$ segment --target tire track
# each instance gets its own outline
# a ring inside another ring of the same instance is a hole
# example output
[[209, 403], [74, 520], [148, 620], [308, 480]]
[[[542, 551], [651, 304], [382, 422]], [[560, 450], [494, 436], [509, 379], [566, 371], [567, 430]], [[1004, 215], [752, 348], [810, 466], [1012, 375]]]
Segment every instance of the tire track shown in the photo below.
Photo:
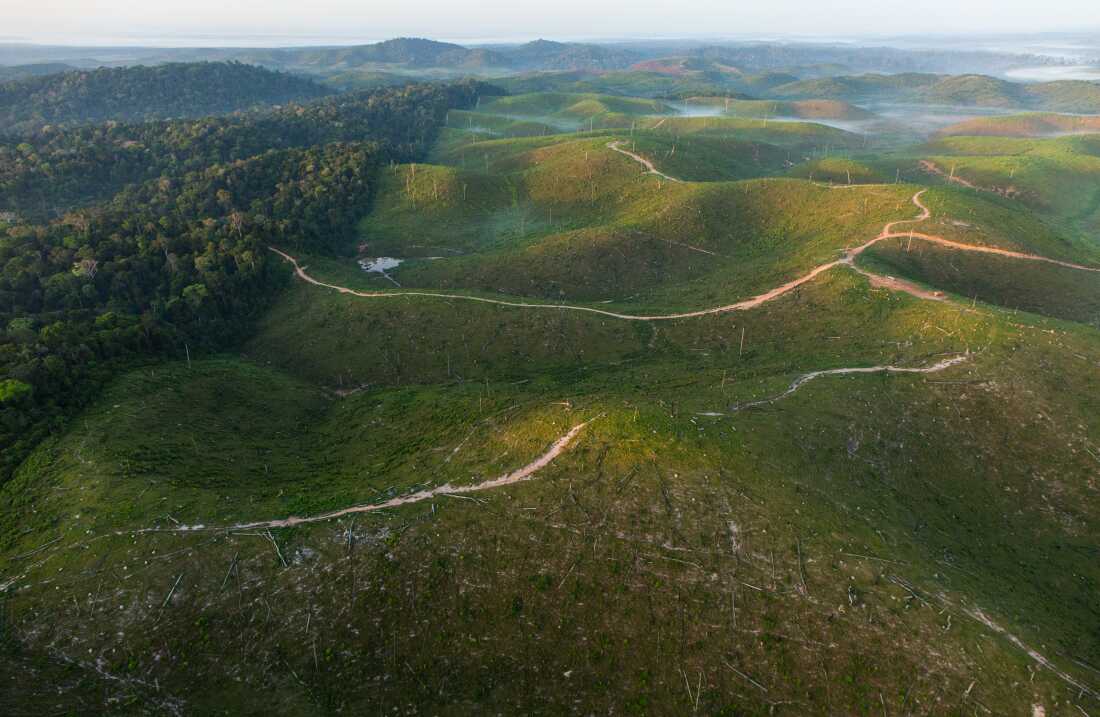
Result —
[[806, 384], [820, 377], [857, 374], [894, 373], [925, 374], [940, 372], [969, 360], [969, 354], [961, 354], [926, 367], [905, 367], [889, 365], [832, 369], [813, 371], [800, 376], [782, 393], [772, 397], [734, 405], [729, 411], [734, 412], [774, 403], [793, 394]]

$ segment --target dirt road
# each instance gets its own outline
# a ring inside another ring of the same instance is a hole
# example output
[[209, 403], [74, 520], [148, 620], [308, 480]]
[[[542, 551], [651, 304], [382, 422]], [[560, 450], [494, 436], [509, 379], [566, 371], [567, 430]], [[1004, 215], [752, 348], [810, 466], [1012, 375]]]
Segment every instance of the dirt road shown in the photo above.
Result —
[[353, 514], [368, 513], [420, 502], [447, 495], [459, 496], [502, 487], [530, 480], [536, 473], [549, 465], [566, 450], [582, 430], [599, 417], [599, 416], [574, 426], [564, 435], [559, 438], [542, 454], [523, 467], [494, 479], [468, 486], [454, 486], [449, 483], [439, 487], [397, 497], [381, 503], [360, 505], [307, 517], [292, 516], [288, 518], [235, 524], [229, 526], [183, 525], [167, 529], [154, 529], [139, 532], [186, 532], [205, 531], [268, 530], [326, 521]]
[[[845, 249], [842, 257], [815, 267], [806, 274], [756, 296], [734, 303], [688, 312], [647, 315], [626, 314], [586, 306], [508, 301], [467, 295], [424, 291], [361, 291], [320, 281], [309, 275], [294, 257], [274, 247], [268, 248], [293, 265], [298, 277], [313, 285], [364, 298], [394, 298], [410, 296], [478, 302], [516, 308], [589, 313], [627, 321], [661, 321], [694, 318], [756, 308], [780, 297], [838, 266], [847, 266], [869, 279], [872, 285], [910, 294], [921, 299], [942, 301], [945, 297], [906, 281], [872, 272], [855, 264], [856, 257], [881, 241], [910, 237], [956, 250], [990, 254], [1020, 260], [1038, 262], [1079, 270], [1100, 273], [1100, 267], [1091, 267], [1021, 252], [962, 243], [934, 235], [912, 231], [897, 231], [898, 226], [923, 222], [931, 218], [931, 210], [920, 200], [926, 190], [921, 189], [910, 200], [921, 211], [916, 218], [887, 223], [878, 235], [861, 245]], [[682, 181], [659, 172], [649, 160], [616, 146], [621, 142], [611, 142], [608, 147], [641, 163], [649, 172], [673, 181]]]

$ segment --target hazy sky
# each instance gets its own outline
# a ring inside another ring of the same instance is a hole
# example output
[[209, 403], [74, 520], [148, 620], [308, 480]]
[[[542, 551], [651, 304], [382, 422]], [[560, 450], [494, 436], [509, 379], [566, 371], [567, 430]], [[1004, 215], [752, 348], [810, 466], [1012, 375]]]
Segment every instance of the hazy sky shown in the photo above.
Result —
[[489, 0], [153, 0], [0, 0], [0, 38], [36, 41], [103, 42], [107, 40], [164, 44], [174, 38], [224, 39], [234, 35], [247, 44], [258, 44], [257, 36], [271, 36], [269, 44], [299, 44], [320, 41], [368, 41], [408, 35], [461, 40], [556, 38], [573, 39], [627, 37], [731, 37], [749, 34], [841, 35], [988, 32], [1078, 31], [1100, 27], [1097, 0], [803, 0]]

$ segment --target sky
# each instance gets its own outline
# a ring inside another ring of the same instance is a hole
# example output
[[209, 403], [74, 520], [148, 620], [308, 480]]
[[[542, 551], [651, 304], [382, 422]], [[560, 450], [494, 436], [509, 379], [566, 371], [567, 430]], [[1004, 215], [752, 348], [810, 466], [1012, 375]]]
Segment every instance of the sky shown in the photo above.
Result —
[[399, 36], [417, 36], [468, 42], [519, 41], [541, 37], [561, 39], [776, 37], [790, 35], [837, 37], [971, 33], [1001, 33], [1100, 29], [1096, 0], [809, 0], [447, 0], [0, 0], [0, 40], [59, 43], [172, 45], [189, 44], [287, 45], [368, 42]]

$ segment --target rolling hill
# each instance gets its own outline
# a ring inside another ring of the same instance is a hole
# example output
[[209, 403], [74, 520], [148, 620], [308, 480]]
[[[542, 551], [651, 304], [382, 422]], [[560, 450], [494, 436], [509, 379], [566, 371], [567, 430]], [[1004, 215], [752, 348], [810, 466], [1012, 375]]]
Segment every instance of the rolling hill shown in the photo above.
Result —
[[684, 100], [689, 104], [722, 108], [723, 113], [735, 116], [751, 117], [794, 118], [811, 120], [818, 119], [854, 121], [871, 119], [875, 116], [872, 112], [846, 102], [834, 100], [807, 100], [795, 101], [747, 100], [719, 97], [689, 97]]
[[508, 61], [500, 54], [478, 49], [469, 49], [460, 45], [419, 38], [397, 38], [374, 44], [331, 48], [284, 49], [245, 54], [245, 58], [253, 62], [328, 70], [338, 70], [373, 65], [390, 65], [408, 69], [447, 68], [475, 69], [509, 65]]
[[87, 124], [108, 121], [130, 121], [211, 115], [314, 99], [328, 95], [332, 92], [309, 80], [238, 63], [198, 63], [75, 71], [41, 76], [0, 84], [0, 124], [7, 133], [35, 130], [45, 125]]
[[[635, 63], [632, 71], [527, 74], [502, 83], [517, 94], [479, 83], [411, 85], [232, 117], [67, 129], [2, 145], [11, 209], [28, 215], [0, 228], [0, 428], [20, 443], [0, 488], [0, 714], [206, 714], [1043, 715], [1100, 714], [1100, 502], [1100, 183], [1100, 135], [997, 137], [995, 131], [1060, 127], [1060, 115], [971, 122], [928, 140], [898, 132], [852, 103], [855, 97], [907, 97], [908, 103], [995, 102], [1018, 86], [925, 74], [812, 80], [824, 97], [728, 98], [715, 86], [748, 81], [741, 70]], [[108, 177], [123, 142], [141, 136], [140, 182], [94, 184], [103, 195], [42, 219], [29, 217], [43, 190]], [[457, 51], [410, 41], [373, 51], [403, 73]], [[847, 49], [747, 47], [744, 65], [845, 57]], [[705, 83], [692, 108], [654, 95]], [[539, 62], [571, 48], [540, 41], [524, 50]], [[862, 122], [859, 134], [803, 118]]]
[[1059, 112], [1100, 113], [1100, 84], [1086, 81], [1060, 81], [1023, 84], [981, 75], [937, 75], [908, 73], [895, 75], [874, 74], [802, 80], [773, 88], [770, 93], [777, 98], [801, 98], [842, 99], [850, 101], [873, 100], [884, 102], [912, 102], [932, 104], [999, 108], [1029, 109]]
[[75, 70], [73, 66], [62, 63], [37, 63], [33, 64], [8, 66], [0, 66], [0, 82], [7, 82]]
[[328, 48], [287, 48], [236, 53], [233, 58], [266, 65], [327, 72], [352, 68], [387, 66], [392, 70], [421, 71], [432, 69], [457, 69], [472, 72], [507, 69], [511, 71], [534, 70], [556, 70], [583, 71], [622, 69], [637, 61], [638, 54], [630, 50], [602, 45], [538, 40], [518, 45], [495, 45], [484, 47], [471, 47], [421, 38], [397, 38], [373, 44]]
[[1031, 113], [1022, 115], [977, 118], [957, 123], [940, 130], [938, 134], [942, 136], [994, 136], [1017, 137], [1040, 137], [1070, 134], [1079, 134], [1100, 133], [1100, 116], [1065, 115], [1052, 113]]

